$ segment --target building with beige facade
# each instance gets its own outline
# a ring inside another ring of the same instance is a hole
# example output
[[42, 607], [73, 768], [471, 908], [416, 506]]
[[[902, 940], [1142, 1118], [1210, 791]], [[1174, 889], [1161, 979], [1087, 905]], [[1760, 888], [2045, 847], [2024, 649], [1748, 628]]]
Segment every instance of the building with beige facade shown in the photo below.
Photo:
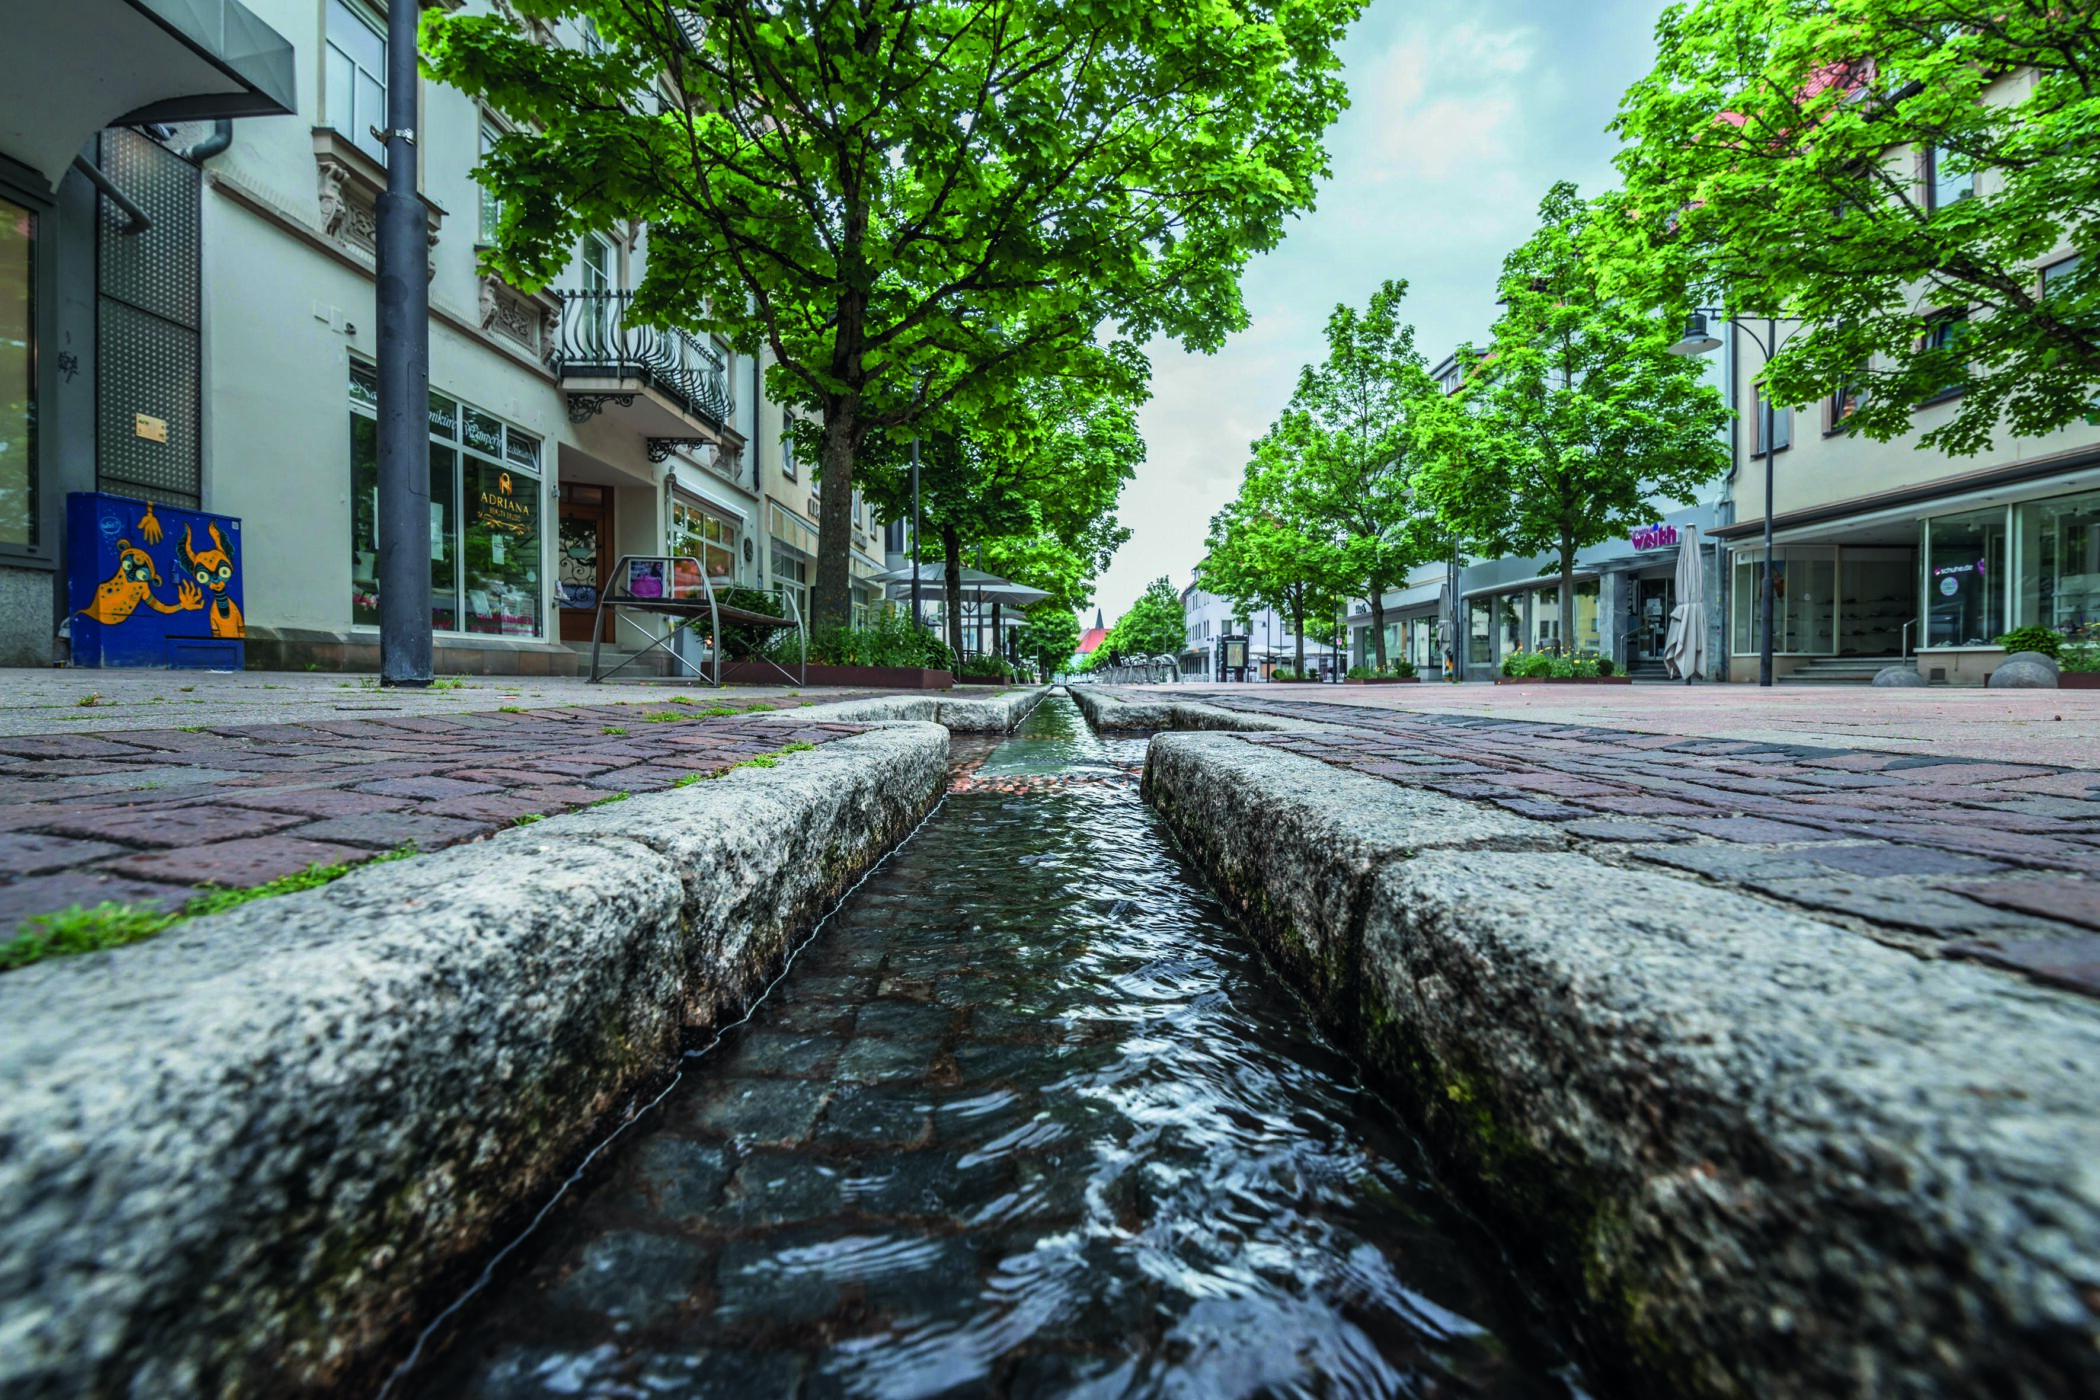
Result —
[[[1911, 657], [1928, 681], [1957, 685], [1982, 684], [2004, 653], [1995, 639], [2015, 627], [2044, 626], [2076, 638], [2100, 637], [2100, 415], [2039, 438], [2020, 438], [2000, 430], [1990, 450], [1962, 459], [1918, 447], [1919, 437], [1954, 416], [1960, 391], [1957, 387], [1915, 406], [1911, 433], [1882, 443], [1851, 432], [1846, 422], [1859, 405], [1854, 388], [1842, 387], [1819, 403], [1776, 410], [1771, 437], [1775, 677], [1861, 678]], [[1755, 383], [1764, 365], [1761, 322], [1754, 336], [1735, 326], [1723, 328], [1734, 366], [1732, 391], [1740, 419], [1731, 489], [1735, 520], [1714, 532], [1725, 545], [1726, 646], [1731, 680], [1756, 680], [1760, 633], [1766, 462], [1764, 406]], [[1989, 194], [1991, 176], [1943, 176], [1936, 161], [1899, 151], [1892, 158], [1915, 170], [1927, 207]], [[2079, 260], [2067, 244], [2036, 260], [2031, 271], [2038, 294], [2077, 269]], [[1958, 338], [1965, 311], [1947, 306], [1929, 319], [1929, 337]], [[1789, 326], [1776, 327], [1783, 347]]]
[[[48, 470], [44, 490], [97, 490], [240, 518], [249, 666], [376, 669], [378, 650], [374, 266], [375, 201], [384, 184], [385, 8], [378, 0], [247, 0], [247, 18], [282, 37], [291, 84], [282, 114], [237, 119], [217, 142], [211, 122], [120, 125], [90, 138], [118, 175], [150, 187], [164, 218], [125, 253], [147, 253], [133, 282], [101, 292], [104, 351], [88, 469]], [[692, 554], [718, 584], [785, 585], [806, 607], [816, 551], [816, 490], [764, 388], [763, 365], [716, 340], [638, 326], [626, 314], [649, 260], [649, 229], [634, 223], [587, 234], [553, 287], [529, 293], [484, 272], [480, 260], [501, 211], [471, 174], [504, 120], [463, 93], [425, 80], [416, 154], [430, 238], [430, 558], [437, 672], [570, 674], [591, 642], [598, 598], [619, 555]], [[48, 611], [9, 595], [7, 649], [19, 660], [64, 657], [63, 557], [45, 564], [58, 581]], [[660, 633], [661, 620], [623, 615], [605, 620], [603, 640], [615, 655], [634, 652]], [[879, 570], [872, 518], [856, 509], [856, 579]], [[521, 20], [542, 43], [590, 47], [591, 32]], [[118, 360], [163, 354], [174, 346], [179, 373], [126, 374]], [[164, 442], [127, 432], [136, 417], [172, 425]], [[171, 311], [156, 281], [188, 291]]]

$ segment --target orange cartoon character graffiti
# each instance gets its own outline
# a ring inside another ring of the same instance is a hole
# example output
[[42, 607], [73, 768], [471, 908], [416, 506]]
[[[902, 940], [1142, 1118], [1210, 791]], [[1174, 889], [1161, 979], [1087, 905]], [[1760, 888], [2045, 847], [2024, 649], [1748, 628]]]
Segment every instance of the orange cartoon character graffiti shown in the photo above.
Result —
[[[216, 524], [207, 523], [208, 529], [214, 548], [200, 551], [194, 548], [191, 528], [185, 524], [182, 544], [177, 551], [178, 560], [198, 587], [210, 591], [209, 608], [209, 629], [211, 637], [235, 639], [244, 637], [244, 624], [241, 610], [226, 590], [234, 575], [234, 561]], [[182, 587], [192, 587], [185, 581]]]
[[199, 587], [185, 579], [177, 579], [178, 604], [165, 604], [152, 595], [152, 589], [163, 582], [147, 553], [121, 538], [117, 542], [118, 560], [116, 572], [97, 587], [92, 604], [77, 614], [111, 627], [124, 622], [143, 603], [157, 613], [170, 614], [196, 610], [204, 606], [203, 595]]

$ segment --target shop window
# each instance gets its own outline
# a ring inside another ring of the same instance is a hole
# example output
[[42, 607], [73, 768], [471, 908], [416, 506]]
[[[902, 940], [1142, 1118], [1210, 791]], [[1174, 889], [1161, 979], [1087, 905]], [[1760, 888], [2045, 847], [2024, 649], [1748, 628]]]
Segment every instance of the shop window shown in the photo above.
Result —
[[38, 544], [36, 348], [37, 215], [26, 209], [0, 199], [0, 544], [31, 546]]
[[1520, 594], [1506, 593], [1493, 598], [1501, 654], [1505, 656], [1522, 650], [1524, 639], [1523, 607]]
[[2100, 492], [2078, 496], [2024, 503], [2014, 508], [2019, 564], [2017, 624], [2046, 626], [2078, 641], [2100, 641]]
[[1466, 661], [1470, 665], [1489, 665], [1493, 663], [1493, 622], [1489, 601], [1475, 598], [1467, 603]]
[[808, 613], [809, 563], [788, 551], [775, 540], [772, 552], [772, 575], [774, 582], [794, 597], [798, 609], [806, 621]]
[[698, 559], [716, 586], [733, 582], [736, 574], [737, 525], [721, 519], [696, 506], [680, 501], [673, 504], [671, 540], [672, 553]]
[[1555, 587], [1534, 591], [1532, 607], [1533, 631], [1531, 650], [1558, 655], [1562, 649], [1563, 635], [1560, 623], [1559, 589]]
[[[1798, 546], [1775, 551], [1773, 565], [1773, 646], [1775, 654], [1830, 655], [1837, 651], [1838, 605], [1836, 550], [1829, 547]], [[1762, 551], [1736, 553], [1731, 605], [1732, 650], [1738, 654], [1756, 654], [1761, 650], [1763, 566]]]
[[[1765, 455], [1766, 405], [1763, 387], [1757, 384], [1752, 391], [1752, 456]], [[1772, 418], [1773, 439], [1777, 450], [1787, 450], [1791, 445], [1791, 429], [1792, 411], [1783, 405], [1774, 407]]]
[[1842, 656], [1896, 656], [1919, 641], [1917, 626], [1904, 627], [1918, 617], [1916, 594], [1916, 558], [1913, 550], [1872, 547], [1843, 547], [1839, 549], [1838, 654]]
[[1570, 641], [1576, 653], [1582, 655], [1596, 655], [1600, 653], [1600, 582], [1596, 579], [1578, 579], [1574, 586], [1574, 622]]
[[1932, 518], [1925, 523], [1926, 647], [1990, 646], [2005, 630], [2007, 510], [1996, 509]]
[[[538, 440], [435, 391], [430, 394], [429, 542], [432, 601], [431, 624], [435, 630], [537, 637], [542, 627], [541, 485]], [[352, 570], [352, 622], [365, 626], [379, 623], [376, 383], [370, 367], [353, 363], [351, 378]]]
[[386, 130], [386, 44], [383, 24], [364, 5], [346, 0], [328, 0], [324, 69], [324, 123], [383, 167], [386, 161], [385, 146], [371, 134], [372, 129]]

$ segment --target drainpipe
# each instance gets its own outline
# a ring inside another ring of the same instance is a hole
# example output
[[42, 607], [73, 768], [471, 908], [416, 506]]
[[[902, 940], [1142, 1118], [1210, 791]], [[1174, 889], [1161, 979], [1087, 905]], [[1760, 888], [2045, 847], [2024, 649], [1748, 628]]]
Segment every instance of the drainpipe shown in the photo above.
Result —
[[116, 231], [123, 236], [134, 236], [151, 229], [151, 221], [141, 208], [121, 191], [102, 170], [83, 156], [76, 155], [71, 167], [80, 173], [127, 218], [127, 223]]
[[212, 133], [197, 143], [177, 153], [183, 158], [199, 164], [226, 151], [231, 145], [233, 133], [232, 120], [223, 118], [216, 121]]

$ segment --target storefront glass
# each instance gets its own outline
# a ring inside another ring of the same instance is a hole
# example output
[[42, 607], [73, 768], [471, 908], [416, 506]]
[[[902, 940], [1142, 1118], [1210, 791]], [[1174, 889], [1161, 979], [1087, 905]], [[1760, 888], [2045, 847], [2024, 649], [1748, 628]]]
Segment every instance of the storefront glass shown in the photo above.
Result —
[[674, 500], [672, 515], [671, 546], [674, 554], [689, 556], [701, 561], [709, 577], [717, 586], [735, 581], [738, 526], [709, 513], [699, 506]]
[[[1773, 647], [1776, 654], [1809, 655], [1835, 655], [1837, 644], [1837, 550], [1828, 546], [1794, 546], [1774, 551]], [[1755, 654], [1761, 647], [1762, 550], [1736, 552], [1731, 611], [1732, 649], [1738, 654]]]
[[1506, 656], [1521, 650], [1524, 640], [1523, 608], [1520, 594], [1506, 593], [1493, 598], [1501, 655]]
[[2024, 503], [2013, 508], [2019, 548], [2018, 624], [2046, 626], [2077, 640], [2100, 640], [2100, 492], [2084, 495]]
[[[433, 629], [522, 636], [539, 636], [542, 624], [539, 441], [434, 391], [430, 396], [429, 540]], [[353, 364], [350, 391], [352, 502], [352, 622], [366, 626], [379, 624], [378, 543], [378, 489], [376, 383], [369, 367]]]
[[2005, 630], [2007, 511], [2002, 507], [1927, 520], [1926, 525], [1926, 636], [1925, 647], [1991, 646]]
[[1532, 650], [1556, 655], [1561, 649], [1562, 635], [1560, 625], [1559, 593], [1556, 587], [1534, 591], [1532, 605]]
[[1849, 546], [1839, 548], [1838, 654], [1842, 656], [1894, 656], [1902, 654], [1905, 645], [1918, 642], [1918, 627], [1910, 626], [1907, 638], [1904, 624], [1917, 618], [1914, 550]]
[[1493, 619], [1488, 599], [1472, 599], [1467, 604], [1466, 662], [1470, 665], [1488, 665], [1493, 663]]
[[0, 199], [0, 543], [31, 545], [37, 543], [35, 353], [35, 298], [37, 218], [33, 213]]

